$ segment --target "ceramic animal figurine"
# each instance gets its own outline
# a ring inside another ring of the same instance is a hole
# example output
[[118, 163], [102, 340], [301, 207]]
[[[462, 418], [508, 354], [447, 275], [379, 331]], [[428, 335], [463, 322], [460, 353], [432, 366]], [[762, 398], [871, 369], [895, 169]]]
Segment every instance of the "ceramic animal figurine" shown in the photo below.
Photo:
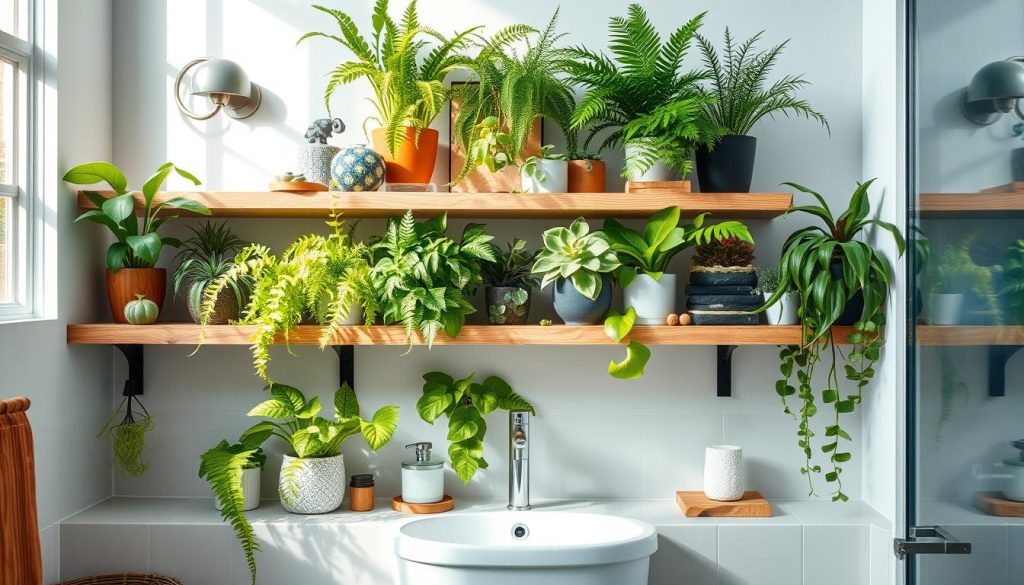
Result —
[[343, 133], [346, 127], [343, 121], [339, 118], [327, 119], [329, 118], [316, 119], [308, 128], [304, 136], [309, 144], [326, 144], [328, 139], [334, 135]]

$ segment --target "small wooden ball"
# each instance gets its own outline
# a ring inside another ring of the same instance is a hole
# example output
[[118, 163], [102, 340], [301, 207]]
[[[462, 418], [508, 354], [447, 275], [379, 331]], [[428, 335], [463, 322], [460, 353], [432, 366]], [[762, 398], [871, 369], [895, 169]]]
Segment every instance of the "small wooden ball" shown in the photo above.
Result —
[[672, 313], [667, 316], [666, 321], [667, 325], [672, 326], [679, 325], [680, 321], [679, 315]]
[[684, 313], [679, 316], [679, 324], [684, 326], [691, 325], [692, 321], [691, 317], [688, 313]]

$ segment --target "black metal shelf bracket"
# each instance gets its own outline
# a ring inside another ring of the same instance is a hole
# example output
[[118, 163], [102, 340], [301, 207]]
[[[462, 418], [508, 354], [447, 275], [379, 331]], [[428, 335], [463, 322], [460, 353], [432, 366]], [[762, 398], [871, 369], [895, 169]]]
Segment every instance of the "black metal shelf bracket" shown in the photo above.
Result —
[[1015, 355], [1019, 350], [1024, 349], [1024, 346], [990, 346], [988, 349], [988, 375], [989, 397], [1003, 397], [1006, 393], [1006, 369], [1007, 363], [1011, 357]]
[[733, 353], [737, 347], [736, 345], [717, 345], [717, 397], [732, 397], [732, 359]]
[[128, 376], [124, 383], [123, 396], [129, 396], [142, 395], [144, 388], [143, 382], [144, 378], [144, 358], [143, 345], [139, 344], [115, 344], [115, 347], [123, 353], [126, 359], [128, 366]]
[[354, 345], [333, 345], [332, 348], [337, 354], [339, 361], [339, 387], [346, 385], [354, 389]]

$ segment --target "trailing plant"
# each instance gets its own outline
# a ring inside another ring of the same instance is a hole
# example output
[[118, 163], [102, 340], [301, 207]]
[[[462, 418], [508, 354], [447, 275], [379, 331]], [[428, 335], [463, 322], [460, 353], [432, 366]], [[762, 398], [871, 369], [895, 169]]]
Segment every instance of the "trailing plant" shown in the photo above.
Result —
[[539, 252], [528, 250], [526, 241], [515, 237], [512, 242], [508, 243], [506, 248], [494, 247], [494, 261], [481, 263], [483, 280], [488, 286], [497, 287], [514, 287], [526, 289], [539, 288], [539, 281], [531, 274], [531, 267]]
[[[881, 252], [857, 237], [871, 226], [887, 230], [894, 240], [899, 256], [905, 252], [905, 242], [898, 229], [890, 223], [869, 217], [871, 210], [868, 191], [874, 179], [859, 184], [850, 199], [847, 207], [837, 218], [820, 194], [794, 183], [785, 183], [798, 191], [812, 195], [820, 205], [799, 206], [787, 211], [807, 214], [820, 219], [824, 226], [814, 225], [797, 230], [786, 239], [780, 264], [781, 277], [778, 287], [758, 311], [777, 303], [792, 285], [799, 292], [803, 344], [784, 348], [780, 353], [780, 379], [775, 383], [786, 413], [798, 419], [798, 445], [806, 458], [800, 472], [807, 476], [810, 492], [814, 493], [813, 475], [822, 472], [822, 467], [812, 462], [815, 434], [811, 429], [811, 422], [818, 412], [818, 399], [832, 410], [820, 450], [828, 458], [829, 468], [825, 473], [826, 482], [833, 485], [832, 501], [846, 501], [849, 497], [843, 492], [842, 477], [843, 465], [851, 460], [851, 454], [843, 449], [841, 441], [852, 441], [851, 437], [841, 424], [841, 415], [853, 413], [862, 400], [864, 388], [874, 376], [874, 367], [884, 343], [881, 333], [885, 323], [883, 305], [893, 278], [890, 263]], [[853, 346], [849, 353], [841, 353], [831, 328], [857, 293], [863, 296], [864, 308], [846, 341]], [[818, 367], [826, 368], [825, 386], [817, 396], [812, 385], [813, 375]], [[853, 383], [856, 389], [844, 395], [837, 372], [841, 359], [846, 380]], [[842, 273], [834, 278], [831, 268], [833, 263], [840, 263]], [[794, 397], [799, 403], [791, 408], [789, 400]]]
[[448, 237], [445, 215], [417, 223], [409, 210], [403, 217], [389, 219], [384, 236], [372, 246], [374, 263], [370, 276], [372, 286], [377, 293], [384, 323], [404, 326], [411, 347], [418, 333], [429, 348], [441, 330], [451, 337], [457, 336], [467, 316], [476, 310], [465, 296], [472, 294], [482, 282], [482, 262], [495, 262], [495, 256], [490, 242], [494, 237], [486, 234], [482, 225], [469, 223], [463, 231], [461, 241], [457, 242]]
[[577, 218], [568, 228], [558, 227], [547, 230], [543, 233], [544, 248], [540, 250], [532, 268], [532, 273], [541, 276], [541, 289], [560, 279], [570, 280], [577, 291], [592, 300], [596, 300], [602, 289], [602, 275], [614, 272], [620, 265], [619, 259], [606, 238], [605, 234], [599, 231], [591, 233], [589, 225], [583, 218]]
[[[106, 434], [110, 442], [114, 458], [125, 475], [134, 477], [142, 475], [149, 467], [145, 442], [146, 435], [154, 429], [153, 419], [134, 393], [130, 393], [125, 396], [97, 435], [101, 437]], [[114, 424], [115, 420], [123, 408], [124, 415], [120, 423]], [[133, 402], [139, 407], [138, 412], [133, 407]]]
[[699, 266], [745, 267], [751, 265], [755, 259], [753, 245], [736, 237], [727, 237], [717, 240], [713, 240], [696, 246], [692, 260], [693, 264]]
[[1008, 322], [1014, 324], [1024, 323], [1024, 240], [1018, 240], [1007, 248], [1004, 262], [999, 268], [999, 293], [1004, 300], [1003, 304], [1006, 308]]
[[221, 517], [231, 525], [245, 555], [251, 576], [251, 584], [256, 585], [256, 569], [255, 554], [260, 548], [252, 527], [245, 514], [244, 507], [245, 495], [241, 486], [244, 469], [264, 468], [267, 456], [251, 436], [247, 442], [230, 444], [225, 439], [201, 455], [198, 476], [209, 483], [215, 498], [219, 504]]
[[[228, 272], [234, 264], [233, 258], [247, 243], [239, 237], [225, 223], [206, 222], [199, 227], [188, 226], [193, 235], [184, 241], [183, 245], [175, 259], [181, 261], [173, 275], [173, 289], [176, 295], [181, 291], [183, 284], [187, 289], [187, 299], [190, 307], [201, 307], [204, 291], [209, 285]], [[227, 286], [233, 295], [239, 308], [244, 307], [252, 284], [251, 278], [245, 277], [228, 282]]]
[[605, 220], [602, 233], [622, 262], [622, 267], [615, 273], [621, 285], [626, 286], [641, 272], [659, 281], [672, 258], [686, 248], [727, 238], [734, 238], [747, 242], [753, 242], [747, 227], [739, 221], [725, 221], [712, 225], [703, 225], [708, 213], [699, 214], [691, 224], [679, 225], [681, 213], [679, 207], [673, 206], [661, 210], [651, 216], [642, 233], [626, 227], [614, 219]]
[[795, 97], [799, 90], [810, 83], [800, 75], [786, 75], [768, 86], [768, 78], [788, 40], [763, 51], [755, 51], [755, 46], [765, 32], [759, 32], [742, 43], [735, 43], [730, 30], [726, 28], [724, 36], [724, 49], [721, 57], [712, 43], [704, 36], [696, 34], [697, 40], [708, 75], [709, 87], [703, 92], [713, 99], [702, 104], [703, 125], [718, 127], [727, 135], [747, 135], [758, 121], [767, 116], [774, 117], [775, 113], [792, 114], [815, 120], [830, 131], [829, 123], [825, 115], [812, 108], [808, 102]]
[[[416, 141], [420, 131], [426, 128], [442, 110], [450, 92], [443, 83], [449, 72], [470, 65], [470, 59], [459, 52], [468, 47], [470, 35], [479, 27], [458, 32], [449, 37], [421, 24], [419, 20], [416, 0], [410, 1], [399, 22], [388, 14], [389, 0], [375, 0], [372, 17], [372, 35], [367, 39], [350, 16], [342, 11], [318, 5], [312, 7], [330, 16], [338, 23], [338, 35], [312, 31], [301, 36], [298, 43], [315, 36], [335, 40], [352, 53], [354, 59], [337, 65], [329, 74], [324, 96], [325, 106], [330, 113], [330, 99], [337, 88], [363, 78], [368, 81], [374, 93], [374, 104], [378, 113], [366, 121], [374, 121], [386, 130], [388, 147], [393, 155], [405, 139], [405, 127], [416, 128]], [[435, 45], [428, 50], [432, 40]]]
[[164, 246], [179, 247], [181, 243], [179, 239], [159, 236], [158, 231], [167, 222], [177, 219], [178, 215], [160, 214], [166, 210], [182, 210], [202, 215], [210, 215], [210, 210], [199, 202], [183, 197], [175, 197], [154, 205], [155, 195], [172, 171], [197, 185], [201, 182], [193, 175], [167, 161], [142, 185], [143, 207], [140, 214], [141, 224], [136, 217], [136, 204], [134, 196], [127, 188], [127, 180], [119, 168], [107, 162], [92, 162], [73, 167], [62, 177], [65, 182], [80, 185], [90, 185], [104, 181], [115, 194], [111, 197], [106, 197], [95, 191], [82, 192], [96, 208], [86, 211], [77, 217], [73, 222], [90, 221], [107, 227], [117, 240], [107, 248], [106, 264], [113, 273], [123, 268], [151, 268], [155, 266]]
[[678, 28], [664, 41], [640, 4], [630, 4], [627, 17], [612, 17], [609, 24], [611, 56], [580, 46], [569, 48], [565, 66], [570, 82], [585, 87], [587, 92], [572, 115], [571, 130], [590, 129], [584, 145], [587, 149], [595, 136], [605, 131], [610, 131], [601, 144], [601, 148], [618, 146], [627, 143], [633, 146], [633, 156], [628, 157], [623, 175], [627, 177], [644, 172], [659, 160], [664, 160], [685, 175], [690, 171], [689, 155], [697, 144], [713, 144], [720, 133], [716, 127], [705, 124], [701, 111], [712, 98], [702, 93], [698, 85], [707, 75], [703, 71], [682, 72], [683, 61], [693, 39], [703, 20], [703, 13]]
[[651, 356], [651, 351], [645, 344], [627, 337], [631, 333], [637, 317], [635, 308], [629, 305], [623, 314], [612, 311], [606, 317], [604, 323], [604, 331], [609, 338], [618, 343], [625, 339], [627, 342], [625, 358], [621, 362], [610, 361], [607, 372], [613, 377], [620, 379], [637, 379], [644, 375], [645, 367]]
[[566, 35], [557, 32], [558, 8], [543, 31], [519, 24], [505, 27], [489, 38], [476, 36], [474, 43], [479, 49], [478, 54], [467, 66], [470, 72], [469, 83], [453, 87], [453, 98], [459, 105], [452, 132], [455, 143], [470, 153], [465, 165], [451, 183], [459, 183], [475, 168], [483, 164], [493, 171], [522, 160], [522, 154], [537, 119], [543, 117], [551, 120], [564, 129], [568, 126], [575, 104], [572, 88], [561, 76], [567, 56], [566, 50], [556, 45]]
[[334, 230], [329, 236], [306, 235], [294, 242], [279, 256], [273, 255], [268, 247], [258, 244], [249, 245], [235, 257], [234, 264], [211, 283], [205, 290], [200, 317], [200, 345], [219, 296], [225, 288], [251, 279], [252, 291], [249, 302], [238, 323], [258, 325], [252, 344], [254, 367], [260, 378], [269, 381], [270, 348], [278, 335], [282, 335], [287, 343], [289, 331], [309, 316], [322, 326], [320, 341], [321, 350], [328, 345], [332, 336], [346, 321], [354, 308], [361, 306], [365, 323], [369, 325], [375, 320], [378, 308], [375, 292], [370, 280], [369, 249], [361, 243], [352, 242], [350, 233], [342, 229], [343, 225], [335, 213], [328, 223]]
[[488, 428], [484, 417], [497, 410], [525, 410], [536, 415], [533, 405], [516, 393], [507, 382], [496, 376], [487, 377], [482, 383], [473, 382], [474, 373], [459, 381], [442, 372], [430, 372], [424, 375], [423, 394], [417, 402], [417, 411], [422, 419], [431, 424], [443, 416], [448, 419], [449, 456], [453, 470], [467, 484], [478, 470], [489, 468], [484, 456], [484, 438]]
[[540, 154], [526, 158], [522, 166], [522, 170], [536, 182], [541, 185], [546, 182], [548, 177], [541, 162], [543, 160], [568, 161], [567, 156], [563, 154], [553, 153], [554, 146], [549, 144], [542, 146]]

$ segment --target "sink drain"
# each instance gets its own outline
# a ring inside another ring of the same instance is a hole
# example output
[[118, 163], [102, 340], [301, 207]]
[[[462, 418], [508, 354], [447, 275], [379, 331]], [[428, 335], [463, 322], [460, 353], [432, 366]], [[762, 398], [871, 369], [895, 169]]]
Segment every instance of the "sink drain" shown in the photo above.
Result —
[[527, 538], [529, 534], [529, 528], [524, 524], [517, 524], [512, 527], [511, 533], [514, 538], [520, 540]]

